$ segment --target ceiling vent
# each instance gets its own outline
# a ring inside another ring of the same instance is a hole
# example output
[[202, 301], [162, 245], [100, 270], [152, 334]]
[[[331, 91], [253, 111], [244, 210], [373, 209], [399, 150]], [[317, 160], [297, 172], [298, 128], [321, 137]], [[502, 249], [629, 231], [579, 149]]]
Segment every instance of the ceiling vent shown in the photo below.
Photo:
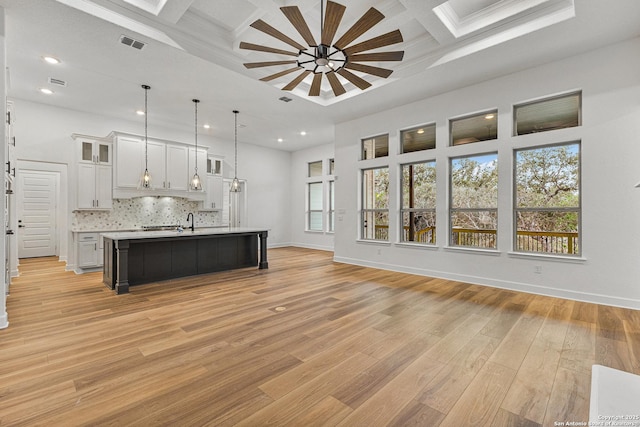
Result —
[[66, 87], [67, 86], [67, 82], [63, 80], [54, 78], [53, 77], [49, 77], [48, 79], [48, 83], [59, 86]]
[[121, 43], [128, 46], [141, 50], [146, 44], [140, 41], [134, 39], [130, 37], [123, 35], [121, 35], [120, 40]]
[[292, 99], [285, 96], [283, 96], [278, 99], [284, 102], [288, 102], [292, 101]]

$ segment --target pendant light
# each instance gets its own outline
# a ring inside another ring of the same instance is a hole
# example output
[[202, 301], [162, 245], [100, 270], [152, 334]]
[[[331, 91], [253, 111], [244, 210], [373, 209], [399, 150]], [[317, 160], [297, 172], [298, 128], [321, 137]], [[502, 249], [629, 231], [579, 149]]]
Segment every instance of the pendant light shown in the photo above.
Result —
[[149, 189], [151, 188], [151, 176], [148, 170], [148, 133], [147, 135], [148, 116], [147, 105], [148, 91], [151, 87], [148, 85], [142, 85], [142, 87], [145, 91], [144, 117], [144, 127], [145, 149], [145, 169], [140, 182], [140, 188]]
[[230, 188], [230, 192], [235, 192], [233, 193], [241, 192], [241, 187], [239, 179], [237, 177], [237, 169], [238, 171], [237, 162], [238, 157], [237, 152], [237, 131], [238, 127], [237, 122], [237, 116], [239, 112], [238, 110], [233, 110], [234, 115], [235, 129], [234, 143], [235, 151], [235, 159], [234, 178], [231, 184]]
[[197, 107], [200, 101], [197, 99], [193, 99], [194, 104], [195, 108], [195, 172], [192, 178], [190, 187], [192, 191], [202, 191], [202, 185], [201, 180], [198, 174], [198, 162], [197, 158], [198, 154], [198, 144], [197, 139], [198, 129], [197, 120], [198, 116]]

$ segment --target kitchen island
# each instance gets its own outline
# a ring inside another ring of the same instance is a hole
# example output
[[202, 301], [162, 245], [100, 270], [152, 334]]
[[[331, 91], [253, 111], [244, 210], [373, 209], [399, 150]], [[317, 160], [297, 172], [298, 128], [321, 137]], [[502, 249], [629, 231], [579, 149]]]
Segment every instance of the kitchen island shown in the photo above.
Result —
[[[103, 283], [117, 294], [129, 293], [129, 286], [188, 276], [256, 266], [260, 269], [268, 269], [267, 254], [267, 242], [268, 230], [248, 228], [223, 227], [178, 231], [136, 231], [104, 233], [104, 254]], [[258, 252], [258, 239], [260, 247]]]

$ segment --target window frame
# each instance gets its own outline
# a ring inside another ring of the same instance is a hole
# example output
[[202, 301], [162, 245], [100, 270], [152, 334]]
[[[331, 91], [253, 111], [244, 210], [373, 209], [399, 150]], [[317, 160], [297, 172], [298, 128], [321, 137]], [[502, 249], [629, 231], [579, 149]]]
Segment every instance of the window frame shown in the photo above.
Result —
[[[437, 210], [437, 164], [435, 159], [430, 159], [428, 160], [420, 160], [399, 164], [400, 168], [400, 215], [399, 219], [400, 237], [399, 242], [405, 244], [413, 244], [429, 246], [436, 246]], [[404, 166], [422, 165], [423, 164], [433, 164], [433, 167], [436, 172], [436, 178], [433, 185], [436, 190], [436, 204], [431, 208], [410, 208], [404, 206]], [[436, 223], [431, 232], [431, 237], [429, 242], [422, 242], [414, 240], [405, 240], [404, 219], [404, 214], [407, 213], [420, 213], [422, 212], [432, 214], [435, 219]]]
[[[435, 150], [437, 146], [437, 129], [436, 122], [429, 122], [424, 124], [415, 126], [409, 128], [401, 129], [399, 132], [399, 153], [404, 154], [420, 152], [431, 150]], [[434, 146], [431, 148], [426, 148], [418, 150], [409, 151], [405, 151], [404, 141], [404, 137], [405, 133], [415, 131], [422, 129], [431, 128], [432, 126], [436, 139], [434, 139]]]
[[[389, 198], [390, 194], [389, 190], [386, 195], [387, 202], [386, 200], [387, 207], [386, 209], [376, 208], [365, 208], [365, 184], [366, 186], [365, 172], [386, 169], [388, 174], [390, 173], [390, 169], [389, 165], [383, 165], [379, 166], [375, 166], [363, 168], [360, 169], [360, 201], [359, 232], [361, 240], [379, 242], [390, 242], [389, 229], [389, 217], [390, 211], [389, 206], [390, 202]], [[368, 222], [367, 215], [371, 215], [382, 214], [386, 214], [387, 218], [387, 235], [386, 239], [382, 238], [376, 238], [376, 233], [377, 231], [374, 227], [373, 238], [367, 237], [367, 232]], [[389, 181], [389, 187], [391, 184]]]
[[[361, 138], [360, 145], [360, 160], [370, 160], [384, 158], [388, 158], [390, 152], [389, 148], [390, 136], [389, 132], [376, 135], [368, 137]], [[374, 142], [381, 137], [386, 137], [386, 144], [387, 154], [383, 156], [375, 156], [376, 152], [377, 144]], [[365, 155], [365, 145], [364, 147], [365, 142], [370, 140], [374, 140], [373, 151], [373, 157], [367, 158]]]
[[[535, 99], [515, 104], [512, 107], [512, 136], [516, 137], [525, 135], [529, 135], [533, 133], [542, 133], [556, 130], [569, 129], [582, 126], [583, 121], [582, 112], [583, 99], [582, 94], [582, 90], [576, 90]], [[539, 132], [518, 133], [518, 129], [517, 112], [518, 108], [542, 103], [568, 97], [574, 96], [578, 94], [578, 124], [575, 126], [553, 129], [543, 130]]]
[[[498, 108], [493, 108], [491, 109], [483, 110], [481, 111], [450, 118], [448, 120], [448, 146], [453, 147], [465, 145], [498, 140], [499, 138], [498, 132], [499, 128], [498, 124], [499, 112]], [[470, 141], [470, 142], [454, 144], [453, 123], [459, 121], [477, 117], [490, 115], [490, 114], [494, 115], [495, 121], [495, 137], [476, 141]]]
[[[447, 243], [450, 248], [469, 250], [477, 250], [495, 252], [499, 251], [498, 243], [499, 231], [499, 204], [500, 200], [499, 181], [499, 173], [498, 176], [498, 182], [496, 188], [496, 204], [495, 208], [454, 208], [453, 197], [454, 193], [453, 188], [453, 161], [460, 159], [479, 157], [490, 155], [495, 155], [496, 168], [499, 168], [498, 160], [499, 158], [499, 152], [497, 151], [479, 152], [458, 156], [449, 157], [448, 166], [448, 188], [449, 192], [448, 197], [448, 239]], [[466, 245], [459, 244], [454, 243], [453, 220], [453, 214], [459, 212], [489, 212], [494, 214], [496, 224], [495, 233], [488, 233], [484, 231], [489, 229], [479, 229], [478, 234], [495, 234], [494, 241], [495, 243], [493, 247]]]
[[[583, 216], [582, 205], [582, 140], [572, 140], [570, 141], [561, 142], [514, 148], [513, 152], [512, 191], [512, 208], [513, 224], [512, 251], [516, 254], [523, 255], [582, 258], [582, 220]], [[519, 152], [526, 151], [530, 151], [554, 147], [569, 146], [572, 145], [578, 145], [578, 206], [569, 208], [546, 208], [518, 207], [517, 176], [517, 156]], [[575, 253], [566, 253], [530, 251], [518, 249], [518, 212], [577, 212], [577, 237], [575, 245], [571, 243], [572, 246], [577, 245], [578, 249]]]

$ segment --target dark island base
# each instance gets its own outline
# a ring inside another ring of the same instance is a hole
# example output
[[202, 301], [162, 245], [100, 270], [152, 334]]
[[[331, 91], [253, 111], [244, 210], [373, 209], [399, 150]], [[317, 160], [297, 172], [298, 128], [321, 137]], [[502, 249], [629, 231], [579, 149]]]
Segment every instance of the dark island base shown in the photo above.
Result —
[[[269, 267], [266, 257], [266, 241], [267, 235], [266, 231], [259, 234], [253, 233], [243, 234], [221, 234], [201, 236], [181, 236], [166, 238], [127, 240], [114, 240], [104, 237], [104, 264], [103, 283], [118, 294], [128, 293], [130, 286], [176, 278], [256, 266], [263, 270]], [[260, 240], [260, 259], [258, 262], [258, 236]]]

